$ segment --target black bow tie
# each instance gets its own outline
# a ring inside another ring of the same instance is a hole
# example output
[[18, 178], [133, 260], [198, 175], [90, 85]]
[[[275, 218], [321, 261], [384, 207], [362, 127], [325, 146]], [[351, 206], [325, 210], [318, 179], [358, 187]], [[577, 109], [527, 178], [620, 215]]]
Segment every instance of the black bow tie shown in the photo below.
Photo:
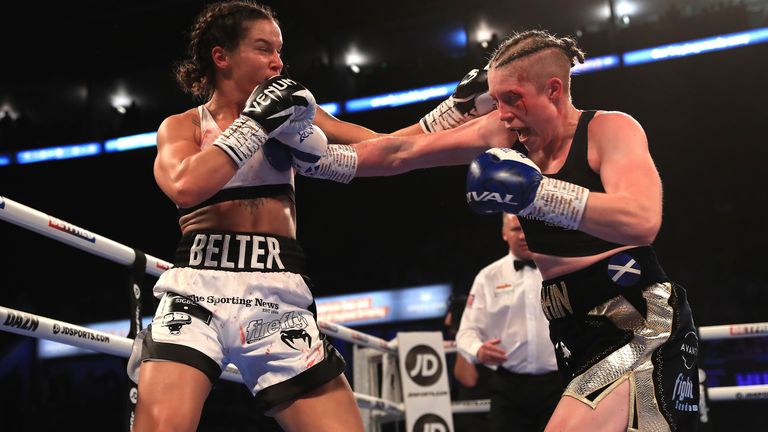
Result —
[[532, 269], [536, 269], [537, 267], [533, 260], [525, 260], [527, 261], [519, 260], [514, 260], [514, 267], [516, 271], [520, 271], [522, 269], [527, 266], [531, 267]]

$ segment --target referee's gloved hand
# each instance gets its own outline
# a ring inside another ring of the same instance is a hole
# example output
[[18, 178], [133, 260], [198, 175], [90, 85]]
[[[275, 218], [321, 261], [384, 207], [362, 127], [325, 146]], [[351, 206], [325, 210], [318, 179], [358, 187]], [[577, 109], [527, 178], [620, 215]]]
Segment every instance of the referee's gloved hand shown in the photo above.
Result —
[[490, 366], [497, 366], [503, 364], [507, 359], [507, 354], [503, 349], [497, 346], [501, 341], [500, 339], [496, 338], [484, 342], [479, 348], [476, 356], [481, 363]]

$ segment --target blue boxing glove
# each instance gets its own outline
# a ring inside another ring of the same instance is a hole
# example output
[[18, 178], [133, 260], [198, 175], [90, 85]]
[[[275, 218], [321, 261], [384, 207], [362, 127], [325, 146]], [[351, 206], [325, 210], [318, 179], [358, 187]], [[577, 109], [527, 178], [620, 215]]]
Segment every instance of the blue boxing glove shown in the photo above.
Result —
[[589, 190], [579, 185], [543, 176], [535, 163], [518, 151], [507, 148], [493, 148], [475, 158], [471, 164], [467, 178], [467, 202], [475, 212], [485, 214], [505, 212], [545, 221], [567, 229], [578, 229], [588, 198]]
[[283, 132], [297, 132], [305, 129], [311, 125], [316, 111], [316, 103], [312, 94], [302, 85], [291, 79], [279, 75], [270, 78], [255, 88], [247, 100], [245, 107], [240, 116], [214, 141], [213, 145], [224, 151], [234, 162], [238, 168], [242, 167], [249, 158], [259, 151], [268, 139], [274, 137]]

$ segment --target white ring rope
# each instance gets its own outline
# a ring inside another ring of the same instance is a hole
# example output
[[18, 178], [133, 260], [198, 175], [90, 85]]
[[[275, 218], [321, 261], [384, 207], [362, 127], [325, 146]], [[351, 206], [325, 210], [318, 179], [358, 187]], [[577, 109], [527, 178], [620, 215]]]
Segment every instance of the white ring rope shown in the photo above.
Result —
[[719, 387], [712, 387], [707, 389], [708, 395], [708, 399], [711, 401], [723, 401], [768, 399], [768, 387], [767, 383], [762, 385], [737, 386]]
[[[90, 232], [77, 226], [34, 209], [4, 197], [0, 196], [0, 218], [17, 225], [114, 262], [125, 265], [130, 265], [134, 262], [135, 254], [133, 249], [102, 236]], [[318, 319], [318, 324], [325, 334], [353, 343], [380, 350], [392, 352], [395, 348], [390, 347], [390, 343], [383, 339], [362, 333], [344, 326]], [[157, 276], [174, 266], [170, 263], [147, 254], [146, 273]]]
[[[135, 259], [135, 250], [114, 241], [4, 197], [0, 195], [0, 218], [14, 224], [120, 264], [131, 265]], [[126, 357], [130, 355], [133, 340], [0, 306], [0, 329], [28, 336], [47, 339], [104, 353]], [[388, 352], [395, 352], [397, 348], [396, 340], [388, 341], [330, 322], [318, 319], [318, 325], [325, 334], [356, 344]], [[736, 324], [700, 327], [699, 332], [701, 340], [768, 336], [768, 322], [760, 323]], [[710, 401], [760, 399], [768, 399], [768, 385], [752, 385], [754, 386], [712, 387], [707, 389]], [[365, 395], [354, 393], [361, 407], [381, 410], [401, 415], [403, 411], [403, 405]], [[486, 412], [491, 403], [487, 400], [453, 402], [453, 412]], [[157, 277], [173, 265], [147, 254], [146, 272]], [[228, 365], [221, 377], [231, 381], [242, 382], [239, 372], [234, 365]], [[446, 352], [455, 352], [455, 342], [445, 341]], [[11, 320], [22, 320], [13, 322], [19, 325], [10, 324]]]
[[[30, 337], [45, 339], [106, 354], [127, 358], [131, 355], [133, 340], [123, 337], [57, 320], [0, 306], [0, 322], [2, 326], [2, 330]], [[379, 410], [392, 414], [404, 414], [403, 405], [366, 395], [355, 393], [355, 397], [360, 407]], [[243, 383], [241, 375], [234, 365], [229, 364], [222, 373], [221, 378], [233, 382]]]
[[702, 327], [699, 328], [699, 335], [701, 340], [715, 340], [735, 338], [763, 337], [768, 336], [768, 322], [761, 323], [751, 323], [739, 324], [721, 325]]
[[[117, 263], [128, 266], [133, 264], [135, 260], [135, 254], [133, 249], [99, 235], [95, 234], [69, 223], [4, 197], [0, 195], [0, 218], [17, 225], [72, 246]], [[146, 273], [158, 276], [171, 267], [171, 263], [146, 255]]]

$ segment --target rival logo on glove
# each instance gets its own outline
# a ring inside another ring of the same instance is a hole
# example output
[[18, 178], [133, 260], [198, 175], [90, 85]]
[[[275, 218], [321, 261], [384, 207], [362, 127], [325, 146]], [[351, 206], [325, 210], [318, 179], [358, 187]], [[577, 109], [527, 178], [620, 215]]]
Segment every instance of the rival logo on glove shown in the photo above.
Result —
[[513, 201], [514, 195], [508, 194], [504, 194], [503, 199], [500, 193], [492, 192], [478, 192], [472, 191], [466, 193], [467, 201], [468, 203], [475, 202], [482, 202], [493, 201], [506, 204], [517, 205], [518, 203], [517, 201]]

